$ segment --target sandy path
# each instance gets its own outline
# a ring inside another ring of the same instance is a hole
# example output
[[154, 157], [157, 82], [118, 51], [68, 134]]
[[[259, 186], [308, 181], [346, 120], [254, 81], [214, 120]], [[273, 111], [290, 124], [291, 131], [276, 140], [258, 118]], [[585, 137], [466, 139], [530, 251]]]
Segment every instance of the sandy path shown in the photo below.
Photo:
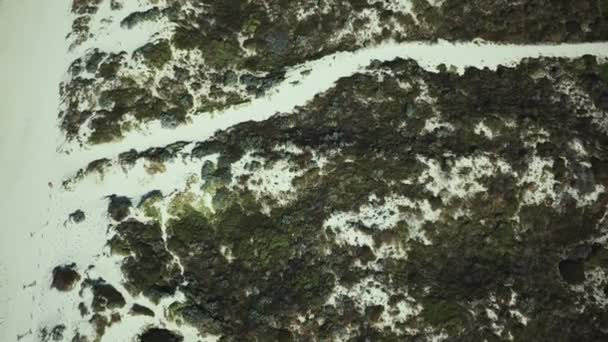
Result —
[[0, 187], [2, 194], [0, 201], [0, 216], [2, 220], [0, 232], [0, 270], [4, 271], [0, 276], [4, 277], [0, 291], [0, 341], [15, 341], [17, 336], [30, 330], [36, 317], [32, 316], [35, 292], [30, 288], [24, 290], [23, 286], [40, 278], [40, 247], [30, 235], [42, 229], [49, 215], [50, 193], [47, 184], [50, 179], [59, 178], [63, 173], [57, 160], [57, 136], [56, 121], [58, 102], [58, 86], [67, 64], [64, 39], [70, 25], [67, 1], [14, 0], [10, 1], [5, 0], [0, 3], [0, 74], [2, 78], [0, 89], [2, 96], [0, 103]]
[[[130, 132], [128, 136], [119, 142], [100, 145], [83, 150], [73, 150], [74, 154], [68, 158], [75, 161], [86, 155], [91, 160], [113, 156], [130, 148], [142, 150], [152, 146], [163, 146], [178, 140], [192, 141], [206, 139], [218, 130], [224, 129], [244, 121], [263, 121], [278, 112], [287, 112], [310, 101], [315, 95], [327, 90], [340, 78], [349, 76], [365, 68], [374, 60], [392, 60], [398, 57], [415, 59], [426, 70], [435, 71], [439, 64], [454, 65], [461, 73], [468, 66], [495, 68], [499, 65], [513, 65], [527, 57], [567, 57], [574, 58], [589, 54], [608, 58], [608, 43], [569, 44], [551, 45], [529, 45], [523, 46], [486, 43], [460, 43], [454, 44], [440, 40], [437, 44], [428, 44], [424, 42], [388, 43], [354, 52], [340, 52], [293, 67], [288, 71], [286, 81], [269, 95], [256, 99], [250, 103], [225, 110], [212, 115], [204, 114], [194, 117], [191, 124], [171, 129], [162, 128], [158, 122], [152, 123], [140, 131]], [[310, 74], [304, 76], [299, 72], [311, 69]]]

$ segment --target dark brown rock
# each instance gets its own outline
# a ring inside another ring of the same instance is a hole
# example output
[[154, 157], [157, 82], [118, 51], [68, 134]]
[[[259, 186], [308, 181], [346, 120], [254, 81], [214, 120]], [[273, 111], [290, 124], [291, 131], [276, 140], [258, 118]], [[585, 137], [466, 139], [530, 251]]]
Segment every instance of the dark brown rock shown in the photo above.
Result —
[[138, 337], [138, 342], [183, 342], [183, 337], [177, 333], [166, 329], [158, 328], [152, 328], [147, 330]]
[[62, 265], [58, 266], [53, 269], [52, 274], [53, 279], [52, 282], [51, 287], [56, 289], [60, 291], [69, 291], [73, 289], [78, 281], [82, 278], [76, 270], [76, 264], [69, 264], [67, 265]]
[[147, 316], [154, 317], [154, 311], [153, 311], [147, 307], [134, 303], [129, 312], [132, 315], [142, 315]]

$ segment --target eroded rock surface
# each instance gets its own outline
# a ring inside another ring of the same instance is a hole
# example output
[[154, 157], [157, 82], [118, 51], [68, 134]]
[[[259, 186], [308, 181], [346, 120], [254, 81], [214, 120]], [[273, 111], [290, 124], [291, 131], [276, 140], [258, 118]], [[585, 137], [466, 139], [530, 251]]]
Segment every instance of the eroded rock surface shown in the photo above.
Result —
[[[112, 250], [125, 250], [124, 269], [128, 287], [155, 300], [161, 288], [167, 296], [178, 290], [186, 296], [169, 307], [172, 319], [196, 327], [202, 335], [222, 336], [227, 340], [379, 340], [383, 341], [465, 339], [482, 340], [607, 339], [605, 319], [608, 285], [605, 213], [608, 204], [605, 142], [608, 87], [607, 67], [591, 56], [578, 59], [528, 59], [513, 67], [500, 67], [496, 70], [468, 68], [462, 76], [442, 68], [437, 72], [427, 72], [410, 59], [374, 64], [364, 72], [340, 80], [337, 85], [294, 112], [279, 114], [266, 121], [242, 123], [184, 150], [168, 154], [166, 172], [171, 172], [172, 159], [199, 163], [200, 173], [184, 179], [185, 191], [171, 193], [143, 192], [134, 218], [113, 226]], [[135, 158], [149, 158], [134, 152]], [[136, 275], [146, 269], [145, 278]]]
[[159, 224], [154, 222], [147, 224], [132, 220], [128, 220], [115, 227], [116, 233], [109, 242], [112, 253], [126, 256], [122, 265], [122, 269], [127, 279], [128, 283], [133, 285], [129, 287], [130, 291], [136, 294], [141, 292], [151, 298], [157, 300], [164, 296], [174, 294], [180, 279], [179, 267], [173, 263], [173, 257], [167, 250], [163, 241], [161, 228]]

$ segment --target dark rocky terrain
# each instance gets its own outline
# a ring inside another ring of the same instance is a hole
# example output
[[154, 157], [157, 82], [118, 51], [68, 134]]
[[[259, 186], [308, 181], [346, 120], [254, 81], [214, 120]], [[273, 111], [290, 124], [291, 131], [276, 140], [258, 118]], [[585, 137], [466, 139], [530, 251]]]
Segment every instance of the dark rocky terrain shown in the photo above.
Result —
[[[102, 143], [116, 143], [124, 152], [91, 161], [61, 186], [71, 192], [94, 175], [102, 186], [106, 175], [137, 183], [136, 195], [117, 186], [94, 195], [105, 201], [102, 214], [84, 207], [66, 214], [68, 224], [95, 225], [107, 232], [107, 244], [99, 257], [120, 269], [121, 279], [113, 283], [96, 265], [64, 264], [53, 269], [51, 286], [67, 295], [74, 288], [80, 317], [93, 328], [93, 337], [61, 324], [38, 330], [42, 341], [60, 340], [69, 334], [73, 342], [102, 341], [110, 329], [128, 320], [144, 322], [131, 338], [140, 342], [188, 342], [187, 328], [198, 332], [201, 339], [244, 341], [608, 341], [608, 192], [608, 63], [600, 56], [586, 55], [580, 58], [526, 58], [513, 65], [488, 68], [440, 66], [435, 70], [414, 59], [375, 60], [294, 109], [245, 121], [191, 141], [177, 134], [170, 144], [139, 149], [117, 142], [134, 130], [144, 130], [152, 122], [168, 130], [190, 123], [195, 115], [214, 115], [271, 94], [295, 71], [306, 76], [302, 64], [343, 51], [359, 51], [389, 42], [468, 42], [479, 39], [501, 44], [576, 43], [608, 40], [608, 3], [603, 0], [560, 1], [434, 0], [235, 1], [141, 0], [138, 11], [122, 0], [73, 0], [72, 12], [75, 16], [69, 40], [77, 54], [60, 89], [62, 104], [59, 122], [66, 139], [86, 151]], [[152, 27], [147, 43], [117, 51], [101, 48], [106, 32], [128, 34]]]
[[[514, 67], [500, 67], [495, 71], [469, 68], [462, 76], [448, 71], [426, 72], [409, 59], [373, 64], [367, 71], [340, 80], [335, 87], [292, 113], [279, 114], [263, 122], [245, 122], [196, 145], [189, 155], [193, 163], [201, 163], [201, 172], [187, 193], [145, 196], [138, 209], [147, 219], [142, 222], [130, 216], [112, 228], [117, 234], [109, 241], [114, 252], [129, 255], [122, 264], [130, 289], [154, 299], [169, 298], [178, 290], [186, 294], [187, 302], [177, 302], [171, 308], [175, 318], [198, 328], [202, 334], [221, 335], [225, 341], [258, 340], [300, 341], [317, 340], [379, 341], [428, 340], [442, 337], [451, 340], [574, 340], [601, 341], [607, 337], [606, 319], [608, 250], [605, 245], [606, 172], [605, 123], [608, 95], [606, 66], [590, 56], [576, 60], [556, 59], [528, 59]], [[183, 158], [185, 152], [165, 152], [169, 171], [172, 158]], [[195, 199], [200, 195], [212, 196], [210, 207]], [[286, 188], [282, 187], [280, 177], [288, 177]]]

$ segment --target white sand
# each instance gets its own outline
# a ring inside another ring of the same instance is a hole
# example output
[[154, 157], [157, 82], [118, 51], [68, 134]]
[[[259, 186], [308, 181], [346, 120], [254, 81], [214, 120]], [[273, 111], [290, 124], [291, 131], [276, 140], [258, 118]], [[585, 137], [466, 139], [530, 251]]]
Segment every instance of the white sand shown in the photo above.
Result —
[[[60, 179], [64, 173], [57, 161], [56, 146], [58, 145], [56, 123], [58, 100], [58, 86], [69, 58], [65, 53], [66, 45], [63, 38], [67, 34], [71, 22], [66, 1], [15, 0], [0, 2], [0, 76], [0, 91], [2, 98], [0, 105], [0, 162], [1, 168], [0, 187], [2, 194], [0, 201], [0, 216], [3, 222], [0, 233], [0, 269], [5, 269], [7, 274], [1, 274], [3, 284], [0, 290], [0, 315], [4, 320], [0, 328], [0, 341], [15, 341], [17, 334], [23, 334], [37, 325], [36, 301], [41, 289], [48, 289], [48, 283], [41, 284], [41, 280], [49, 275], [43, 265], [54, 256], [40, 254], [46, 241], [34, 239], [29, 235], [47, 231], [45, 224], [49, 217], [50, 193], [47, 183], [53, 179]], [[37, 286], [23, 290], [23, 285], [37, 280]], [[35, 340], [31, 336], [21, 341]]]

